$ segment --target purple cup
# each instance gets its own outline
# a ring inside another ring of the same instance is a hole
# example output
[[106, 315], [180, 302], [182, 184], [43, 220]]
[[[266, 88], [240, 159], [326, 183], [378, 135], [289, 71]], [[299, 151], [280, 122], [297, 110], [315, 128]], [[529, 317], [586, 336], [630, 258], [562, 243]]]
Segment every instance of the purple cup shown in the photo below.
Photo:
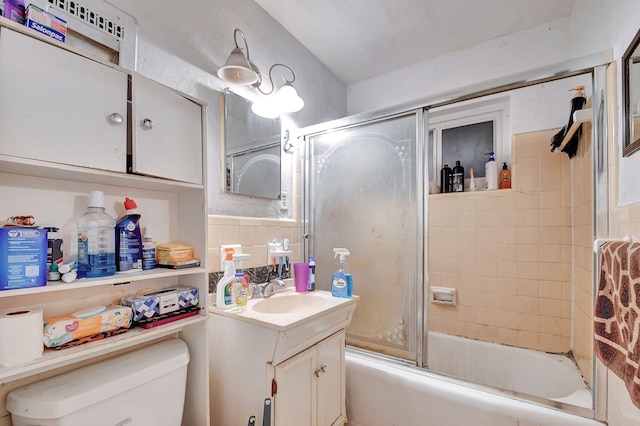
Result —
[[294, 263], [294, 275], [295, 287], [297, 292], [307, 292], [307, 286], [309, 274], [309, 263]]

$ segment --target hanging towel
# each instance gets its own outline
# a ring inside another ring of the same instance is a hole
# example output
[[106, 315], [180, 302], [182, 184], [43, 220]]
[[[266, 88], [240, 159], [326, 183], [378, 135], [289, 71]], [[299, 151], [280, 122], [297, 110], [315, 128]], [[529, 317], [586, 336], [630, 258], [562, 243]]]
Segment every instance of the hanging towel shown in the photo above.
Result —
[[595, 303], [594, 326], [595, 351], [600, 360], [613, 372], [624, 381], [633, 403], [640, 409], [640, 243], [608, 242], [601, 247], [601, 262], [599, 286]]

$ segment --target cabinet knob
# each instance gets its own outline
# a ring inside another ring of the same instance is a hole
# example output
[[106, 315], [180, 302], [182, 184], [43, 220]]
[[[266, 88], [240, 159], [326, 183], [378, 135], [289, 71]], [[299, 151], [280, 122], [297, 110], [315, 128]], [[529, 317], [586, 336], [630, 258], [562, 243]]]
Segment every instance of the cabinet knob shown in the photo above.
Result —
[[145, 118], [142, 122], [142, 127], [146, 130], [151, 130], [153, 127], [153, 123], [151, 119]]
[[320, 377], [321, 374], [326, 372], [326, 365], [322, 365], [320, 368], [315, 371], [315, 373], [316, 377]]
[[109, 119], [111, 123], [116, 125], [120, 124], [124, 122], [124, 119], [122, 115], [118, 113], [112, 113], [109, 117]]

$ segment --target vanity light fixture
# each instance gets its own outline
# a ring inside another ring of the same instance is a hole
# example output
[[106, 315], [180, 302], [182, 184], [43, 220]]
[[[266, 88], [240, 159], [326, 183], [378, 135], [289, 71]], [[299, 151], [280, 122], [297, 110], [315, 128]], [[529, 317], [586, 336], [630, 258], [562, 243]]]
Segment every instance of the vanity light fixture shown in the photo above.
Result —
[[[304, 106], [304, 102], [292, 84], [295, 80], [295, 74], [291, 68], [281, 63], [276, 63], [270, 67], [268, 75], [270, 87], [267, 91], [262, 88], [263, 78], [257, 66], [250, 61], [248, 44], [242, 30], [235, 28], [234, 33], [234, 40], [236, 47], [231, 53], [224, 66], [218, 70], [218, 77], [227, 82], [233, 84], [250, 85], [255, 88], [264, 96], [252, 104], [252, 111], [256, 114], [266, 118], [277, 118], [280, 114], [300, 111]], [[281, 67], [291, 74], [290, 79], [283, 76], [284, 84], [276, 91], [273, 79], [273, 72], [276, 67]], [[246, 52], [246, 57], [239, 46], [237, 38], [239, 34], [242, 38]]]

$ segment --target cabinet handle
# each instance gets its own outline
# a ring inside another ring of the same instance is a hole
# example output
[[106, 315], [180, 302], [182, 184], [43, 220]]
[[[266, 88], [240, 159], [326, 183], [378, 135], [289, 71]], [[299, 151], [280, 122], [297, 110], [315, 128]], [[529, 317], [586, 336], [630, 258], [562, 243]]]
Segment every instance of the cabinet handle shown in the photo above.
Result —
[[120, 124], [124, 122], [124, 119], [122, 115], [118, 113], [112, 113], [109, 117], [109, 119], [111, 123], [116, 125]]
[[153, 123], [151, 119], [145, 118], [142, 122], [142, 127], [146, 130], [151, 130], [153, 127]]
[[316, 377], [320, 377], [321, 374], [326, 372], [326, 365], [322, 365], [320, 368], [315, 371], [315, 373]]

